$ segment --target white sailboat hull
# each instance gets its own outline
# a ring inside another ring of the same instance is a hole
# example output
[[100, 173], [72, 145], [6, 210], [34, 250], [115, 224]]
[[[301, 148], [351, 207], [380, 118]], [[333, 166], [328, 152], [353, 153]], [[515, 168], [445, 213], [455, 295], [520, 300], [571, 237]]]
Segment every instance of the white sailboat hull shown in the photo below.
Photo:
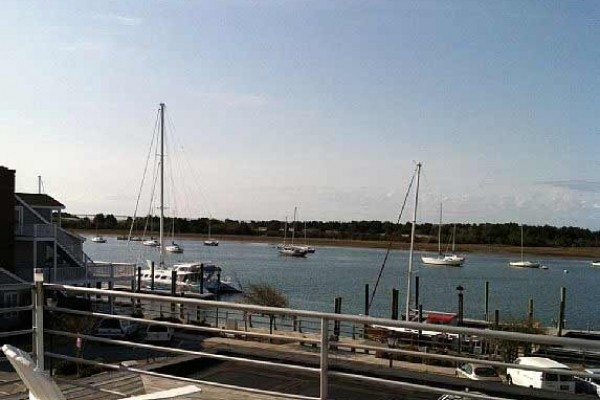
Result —
[[537, 268], [541, 267], [539, 262], [525, 261], [516, 261], [514, 262], [509, 262], [509, 265], [513, 267], [528, 268]]
[[453, 266], [457, 267], [461, 266], [465, 261], [465, 257], [460, 256], [456, 255], [444, 255], [446, 256], [432, 257], [421, 257], [422, 263], [427, 265], [446, 266]]

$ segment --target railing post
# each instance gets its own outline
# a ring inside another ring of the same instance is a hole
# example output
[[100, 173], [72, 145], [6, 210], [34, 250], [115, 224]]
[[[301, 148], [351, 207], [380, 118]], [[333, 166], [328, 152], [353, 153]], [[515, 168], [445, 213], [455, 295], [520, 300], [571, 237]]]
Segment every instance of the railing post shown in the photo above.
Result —
[[327, 318], [322, 318], [321, 323], [321, 343], [320, 366], [320, 400], [326, 400], [328, 397], [328, 361], [329, 339], [329, 334], [328, 330], [329, 326], [329, 322]]
[[34, 271], [34, 280], [35, 288], [33, 293], [34, 323], [33, 331], [34, 337], [34, 349], [37, 362], [37, 368], [42, 371], [44, 370], [44, 326], [43, 322], [44, 302], [44, 286], [43, 288], [44, 276], [43, 269], [36, 268]]

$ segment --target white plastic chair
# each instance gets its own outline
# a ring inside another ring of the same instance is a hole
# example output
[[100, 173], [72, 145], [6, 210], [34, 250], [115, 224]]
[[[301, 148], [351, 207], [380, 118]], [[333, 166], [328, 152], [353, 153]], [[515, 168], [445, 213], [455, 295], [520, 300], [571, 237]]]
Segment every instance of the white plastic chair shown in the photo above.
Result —
[[[3, 345], [2, 350], [13, 367], [29, 391], [29, 400], [67, 400], [54, 380], [47, 374], [36, 367], [35, 363], [28, 354], [20, 349], [10, 345]], [[201, 392], [200, 388], [194, 385], [188, 385], [180, 388], [171, 389], [143, 395], [123, 398], [123, 400], [149, 400], [168, 399], [176, 397]]]

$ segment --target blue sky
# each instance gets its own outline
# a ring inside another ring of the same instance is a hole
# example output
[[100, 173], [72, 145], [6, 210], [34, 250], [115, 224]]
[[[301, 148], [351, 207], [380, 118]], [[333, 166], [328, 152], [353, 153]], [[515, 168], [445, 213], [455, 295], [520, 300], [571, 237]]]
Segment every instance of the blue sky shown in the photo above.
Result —
[[444, 220], [462, 222], [521, 222], [529, 224], [573, 225], [600, 228], [600, 130], [597, 123], [600, 113], [600, 4], [594, 1], [326, 1], [143, 1], [4, 1], [0, 43], [3, 50], [0, 119], [3, 142], [0, 148], [0, 163], [16, 170], [19, 191], [36, 191], [38, 174], [43, 176], [46, 191], [65, 203], [69, 212], [132, 214], [159, 102], [165, 102], [192, 171], [190, 198], [175, 200], [188, 206], [180, 215], [243, 219], [282, 219], [298, 206], [300, 219], [345, 220], [366, 219], [395, 220], [416, 160], [424, 164], [419, 220], [436, 221], [440, 200], [444, 200]]

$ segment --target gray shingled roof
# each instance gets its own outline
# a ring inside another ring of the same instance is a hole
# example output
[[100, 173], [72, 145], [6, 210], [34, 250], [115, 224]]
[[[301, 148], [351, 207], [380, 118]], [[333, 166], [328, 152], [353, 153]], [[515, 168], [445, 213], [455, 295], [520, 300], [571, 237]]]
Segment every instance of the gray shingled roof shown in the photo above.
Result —
[[17, 193], [15, 193], [18, 197], [31, 206], [36, 207], [46, 207], [65, 208], [65, 206], [61, 203], [55, 199], [48, 195], [44, 194]]

